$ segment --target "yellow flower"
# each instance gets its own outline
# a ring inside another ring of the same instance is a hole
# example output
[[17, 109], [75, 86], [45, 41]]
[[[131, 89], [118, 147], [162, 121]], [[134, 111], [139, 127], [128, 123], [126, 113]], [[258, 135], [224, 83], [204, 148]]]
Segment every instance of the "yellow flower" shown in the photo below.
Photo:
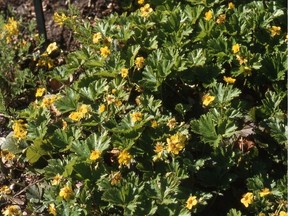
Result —
[[115, 100], [115, 104], [118, 108], [119, 107], [122, 105], [122, 102], [119, 100]]
[[141, 70], [139, 69], [143, 68], [145, 59], [142, 57], [137, 57], [135, 61], [135, 65], [138, 70]]
[[228, 9], [229, 9], [233, 10], [235, 7], [234, 3], [230, 2], [228, 4]]
[[271, 192], [268, 188], [264, 188], [264, 190], [263, 188], [261, 192], [259, 192], [260, 197], [263, 197], [270, 194]]
[[284, 211], [280, 211], [279, 216], [288, 216], [288, 213]]
[[240, 45], [239, 44], [235, 44], [232, 46], [232, 50], [234, 54], [238, 53], [240, 50]]
[[108, 104], [109, 106], [110, 104], [115, 102], [115, 96], [113, 95], [107, 95], [106, 99]]
[[132, 123], [133, 122], [141, 121], [143, 116], [144, 115], [140, 112], [135, 112], [131, 114], [130, 115], [132, 119]]
[[64, 187], [60, 189], [59, 196], [66, 200], [70, 199], [73, 194], [73, 192], [72, 188], [68, 186], [64, 186]]
[[3, 216], [21, 216], [23, 215], [21, 211], [21, 208], [17, 205], [12, 205], [8, 206], [4, 209], [2, 211]]
[[224, 76], [223, 80], [227, 83], [230, 84], [234, 84], [236, 80], [237, 79], [231, 78], [233, 77], [228, 77]]
[[54, 185], [59, 185], [63, 177], [63, 176], [58, 173], [56, 176], [54, 176], [51, 184]]
[[225, 14], [221, 14], [221, 16], [220, 14], [216, 21], [217, 24], [221, 24], [225, 22], [226, 18], [226, 15]]
[[266, 216], [266, 214], [261, 212], [257, 215], [260, 216]]
[[42, 101], [41, 107], [45, 108], [49, 108], [55, 101], [59, 99], [60, 98], [56, 95], [48, 95], [44, 97]]
[[54, 67], [54, 63], [53, 59], [52, 59], [49, 57], [43, 55], [43, 56], [40, 57], [36, 65], [38, 67], [42, 67], [50, 69]]
[[273, 37], [277, 35], [280, 35], [281, 29], [281, 27], [277, 26], [272, 26], [270, 29], [271, 36]]
[[100, 50], [100, 55], [104, 57], [105, 58], [107, 58], [111, 53], [111, 52], [106, 45], [105, 47], [101, 47]]
[[3, 26], [3, 30], [7, 33], [9, 37], [12, 36], [18, 35], [19, 34], [19, 30], [18, 29], [19, 23], [16, 21], [15, 21], [13, 17], [12, 18], [8, 18], [8, 22]]
[[53, 16], [53, 18], [54, 22], [60, 26], [63, 26], [64, 22], [69, 18], [63, 13], [61, 13], [61, 15], [56, 12], [55, 12]]
[[137, 2], [139, 5], [143, 5], [145, 2], [145, 0], [139, 0]]
[[56, 43], [57, 42], [52, 42], [54, 43], [50, 43], [46, 49], [46, 51], [48, 54], [49, 55], [50, 54], [54, 51], [58, 49], [58, 47]]
[[115, 88], [111, 90], [111, 92], [112, 94], [116, 94], [117, 90]]
[[166, 139], [168, 145], [167, 148], [167, 152], [177, 155], [178, 155], [181, 150], [185, 147], [186, 140], [186, 136], [180, 133], [175, 133], [177, 134], [173, 135]]
[[204, 106], [207, 106], [215, 100], [215, 96], [210, 96], [209, 94], [205, 94], [202, 98], [202, 102]]
[[153, 10], [150, 6], [150, 4], [145, 4], [144, 6], [140, 8], [141, 16], [143, 17], [147, 17]]
[[6, 195], [11, 194], [12, 191], [11, 190], [7, 185], [2, 185], [4, 186], [0, 187], [0, 198], [1, 196], [2, 195]]
[[168, 120], [167, 126], [171, 129], [172, 129], [176, 126], [177, 122], [175, 118], [172, 118]]
[[207, 21], [211, 20], [213, 16], [213, 14], [212, 10], [209, 10], [209, 11], [205, 13], [205, 18], [203, 18]]
[[158, 124], [156, 120], [152, 120], [151, 125], [152, 128], [154, 128], [158, 127]]
[[20, 119], [21, 120], [16, 120], [13, 125], [12, 127], [14, 134], [12, 135], [16, 138], [21, 139], [25, 139], [27, 135], [27, 124], [24, 123], [24, 120]]
[[101, 156], [101, 151], [99, 150], [93, 150], [90, 155], [89, 159], [93, 161], [94, 161], [100, 158]]
[[153, 161], [155, 161], [162, 158], [163, 153], [165, 149], [164, 148], [164, 144], [161, 142], [157, 142], [155, 146], [154, 151], [156, 154], [153, 158]]
[[193, 206], [197, 205], [198, 201], [197, 202], [197, 197], [195, 196], [189, 196], [189, 197], [186, 202], [186, 209], [187, 207], [190, 211], [191, 210]]
[[46, 89], [44, 88], [37, 88], [36, 92], [35, 97], [41, 97], [44, 93]]
[[128, 69], [126, 68], [122, 68], [120, 72], [122, 78], [126, 78], [128, 75]]
[[81, 113], [77, 112], [71, 112], [69, 116], [68, 116], [71, 120], [76, 121], [78, 121], [82, 119], [83, 117], [83, 115]]
[[12, 153], [6, 150], [2, 150], [1, 152], [0, 150], [1, 155], [0, 153], [1, 158], [5, 159], [3, 160], [9, 161], [13, 160], [15, 157], [16, 156]]
[[93, 39], [92, 40], [94, 44], [96, 44], [102, 39], [102, 35], [99, 31], [98, 33], [93, 34]]
[[90, 110], [90, 106], [85, 104], [83, 104], [78, 108], [78, 112], [82, 114], [82, 116], [83, 116], [89, 112]]
[[104, 112], [106, 109], [106, 108], [105, 104], [101, 104], [99, 107], [99, 109], [98, 109], [100, 114]]
[[50, 215], [57, 216], [56, 207], [55, 209], [55, 204], [54, 203], [50, 203], [48, 209]]
[[119, 184], [119, 183], [121, 180], [122, 176], [120, 172], [119, 171], [117, 172], [112, 172], [110, 176], [111, 185], [115, 185]]
[[118, 156], [118, 162], [120, 165], [124, 165], [128, 166], [131, 160], [132, 160], [132, 156], [126, 151], [128, 150], [123, 150]]
[[254, 196], [253, 197], [253, 193], [249, 192], [245, 194], [244, 193], [242, 200], [241, 198], [241, 202], [246, 208], [251, 204], [252, 204]]

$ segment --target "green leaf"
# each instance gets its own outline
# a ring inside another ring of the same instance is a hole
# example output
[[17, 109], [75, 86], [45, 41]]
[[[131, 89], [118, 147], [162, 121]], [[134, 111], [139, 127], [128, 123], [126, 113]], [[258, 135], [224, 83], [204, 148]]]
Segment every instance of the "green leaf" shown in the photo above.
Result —
[[43, 197], [44, 188], [43, 188], [39, 185], [32, 185], [28, 187], [26, 191], [26, 195], [27, 199], [29, 199], [30, 202], [39, 203], [41, 203], [39, 202], [43, 199], [42, 195]]
[[188, 64], [191, 68], [192, 67], [204, 66], [206, 61], [206, 54], [203, 49], [199, 48], [201, 49], [196, 49], [189, 53], [188, 56], [187, 61], [188, 59]]
[[150, 89], [152, 90], [150, 91], [157, 91], [158, 89], [161, 85], [163, 81], [165, 81], [166, 77], [172, 72], [171, 70], [173, 66], [173, 64], [171, 60], [167, 54], [163, 54], [163, 53], [160, 49], [156, 50], [151, 53], [146, 61], [146, 65], [143, 74], [143, 78], [141, 81], [145, 87], [145, 88]]
[[242, 215], [241, 211], [237, 211], [236, 209], [230, 209], [228, 213], [227, 212], [227, 216], [241, 216]]
[[42, 156], [47, 154], [47, 152], [42, 148], [43, 142], [40, 140], [36, 140], [35, 139], [34, 144], [33, 144], [27, 148], [26, 155], [26, 159], [30, 162], [28, 163], [33, 163], [37, 162], [40, 158]]
[[221, 140], [221, 136], [217, 134], [214, 122], [213, 121], [212, 115], [209, 113], [202, 115], [199, 120], [192, 120], [190, 124], [191, 124], [191, 130], [195, 133], [200, 135], [201, 140], [205, 143], [212, 144], [212, 145], [214, 148], [218, 147], [219, 144]]
[[201, 15], [203, 10], [204, 10], [205, 7], [201, 5], [194, 6], [192, 7], [188, 5], [187, 5], [184, 12], [185, 12], [189, 20], [192, 24], [196, 24], [197, 21]]
[[287, 148], [288, 146], [288, 141], [287, 143], [288, 137], [288, 126], [286, 125], [281, 121], [278, 118], [272, 117], [267, 120], [267, 123], [270, 129], [270, 133], [273, 138], [278, 142], [281, 144], [285, 144]]
[[107, 85], [107, 80], [105, 79], [97, 79], [89, 84], [88, 87], [82, 87], [79, 92], [82, 96], [86, 97], [92, 101], [96, 101], [105, 91], [105, 89]]
[[62, 152], [67, 150], [71, 148], [72, 142], [75, 139], [71, 136], [65, 131], [59, 128], [55, 130], [52, 136], [48, 141], [52, 147], [54, 149], [62, 151]]
[[13, 132], [12, 132], [10, 133], [9, 133], [7, 137], [6, 137], [4, 141], [0, 146], [1, 147], [0, 149], [2, 150], [6, 150], [14, 154], [21, 153], [22, 150], [19, 147], [19, 143], [18, 145], [19, 140], [13, 137]]
[[96, 149], [102, 151], [107, 150], [105, 149], [109, 148], [111, 139], [109, 138], [107, 130], [99, 135], [93, 133], [85, 140], [84, 145], [86, 145], [92, 150]]
[[71, 89], [67, 88], [69, 89], [66, 89], [66, 94], [54, 103], [57, 108], [61, 113], [65, 113], [76, 110], [77, 108], [77, 103], [79, 96], [78, 94]]
[[66, 165], [65, 161], [63, 161], [59, 159], [50, 159], [49, 161], [48, 159], [48, 164], [44, 169], [45, 173], [44, 171], [45, 176], [47, 176], [49, 178], [56, 176], [58, 174], [62, 175], [64, 173], [65, 169], [65, 165]]
[[241, 92], [239, 89], [235, 88], [231, 85], [223, 85], [223, 83], [217, 83], [217, 84], [212, 90], [212, 94], [216, 96], [216, 99], [220, 106], [223, 107], [227, 106], [233, 99], [239, 96]]

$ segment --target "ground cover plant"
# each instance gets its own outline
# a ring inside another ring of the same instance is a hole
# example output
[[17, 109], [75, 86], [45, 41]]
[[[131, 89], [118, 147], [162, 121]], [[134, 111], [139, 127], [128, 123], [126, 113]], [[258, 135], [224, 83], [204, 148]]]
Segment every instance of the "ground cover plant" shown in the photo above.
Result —
[[[230, 215], [287, 215], [287, 144], [286, 101], [287, 39], [286, 6], [283, 1], [203, 1], [191, 0], [182, 1], [170, 0], [148, 1], [121, 1], [123, 12], [111, 14], [101, 19], [86, 19], [80, 16], [72, 4], [69, 11], [57, 11], [53, 17], [55, 24], [70, 30], [76, 45], [74, 50], [64, 51], [59, 43], [52, 41], [44, 47], [42, 37], [35, 35], [35, 25], [29, 27], [12, 17], [0, 20], [1, 36], [0, 95], [2, 115], [9, 119], [10, 133], [1, 145], [1, 176], [0, 201], [3, 215], [60, 215]], [[21, 28], [27, 30], [27, 34], [21, 34]]]

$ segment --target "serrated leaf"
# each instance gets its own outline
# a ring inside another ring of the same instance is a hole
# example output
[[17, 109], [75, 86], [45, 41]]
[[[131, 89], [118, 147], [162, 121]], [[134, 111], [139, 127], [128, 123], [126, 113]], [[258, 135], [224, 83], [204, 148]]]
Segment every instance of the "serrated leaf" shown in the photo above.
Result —
[[3, 143], [1, 143], [0, 147], [1, 147], [0, 149], [2, 150], [6, 150], [14, 154], [20, 153], [22, 151], [18, 146], [18, 139], [14, 138], [13, 136], [13, 132], [10, 132], [8, 136], [5, 139]]
[[47, 153], [42, 147], [43, 142], [40, 140], [36, 141], [34, 141], [34, 144], [28, 147], [26, 153], [26, 158], [31, 164], [37, 162], [42, 156], [47, 154]]
[[98, 99], [101, 94], [105, 91], [105, 87], [107, 86], [107, 80], [105, 79], [99, 79], [92, 82], [87, 86], [89, 87], [82, 87], [80, 90], [80, 94], [88, 98], [92, 101], [94, 101]]
[[196, 49], [194, 50], [188, 54], [188, 63], [190, 67], [204, 66], [204, 65], [206, 61], [206, 55], [204, 51], [202, 50], [204, 49]]
[[57, 109], [58, 110], [62, 113], [65, 113], [76, 110], [77, 108], [77, 102], [79, 97], [80, 96], [73, 91], [74, 90], [68, 89], [67, 89], [66, 93], [63, 97], [58, 100], [56, 100], [55, 105]]
[[68, 134], [67, 133], [67, 132], [59, 128], [55, 130], [52, 136], [48, 141], [53, 148], [61, 151], [65, 151], [71, 148], [72, 142], [74, 138]]
[[230, 209], [228, 213], [227, 212], [227, 216], [241, 216], [242, 215], [241, 211], [237, 211], [236, 209]]
[[286, 144], [284, 145], [288, 146], [288, 141], [287, 143], [288, 137], [288, 129], [287, 125], [284, 125], [278, 118], [272, 117], [267, 120], [268, 123], [267, 123], [270, 129], [271, 135], [275, 140], [281, 144]]
[[173, 68], [173, 63], [169, 58], [168, 56], [163, 54], [161, 50], [154, 50], [149, 56], [146, 63], [147, 65], [144, 70], [143, 75], [143, 79], [141, 80], [144, 86], [151, 89], [153, 91], [157, 91], [159, 87], [160, 87], [162, 83], [171, 72], [172, 66]]
[[213, 122], [213, 119], [210, 113], [201, 116], [199, 120], [192, 120], [190, 124], [191, 124], [191, 130], [195, 133], [200, 135], [201, 140], [205, 143], [213, 144], [212, 145], [213, 147], [217, 147], [219, 144], [221, 140], [221, 136], [217, 134], [216, 130], [215, 125]]
[[216, 97], [217, 102], [223, 106], [224, 106], [228, 104], [235, 98], [239, 96], [241, 92], [239, 89], [235, 88], [231, 85], [223, 85], [223, 83], [219, 83], [213, 88], [212, 92]]
[[88, 147], [92, 150], [96, 149], [102, 151], [107, 150], [105, 149], [109, 148], [111, 139], [110, 138], [107, 131], [106, 131], [99, 135], [98, 135], [94, 133], [89, 136], [85, 141], [85, 145], [90, 146]]

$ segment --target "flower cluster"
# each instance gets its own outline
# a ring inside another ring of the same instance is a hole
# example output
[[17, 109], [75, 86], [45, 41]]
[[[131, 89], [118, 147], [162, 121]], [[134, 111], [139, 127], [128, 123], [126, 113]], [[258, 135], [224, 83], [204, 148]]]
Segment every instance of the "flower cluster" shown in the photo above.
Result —
[[13, 36], [18, 36], [19, 32], [19, 22], [18, 22], [12, 17], [10, 18], [9, 18], [7, 23], [3, 26], [3, 29], [6, 35], [6, 39], [7, 43], [10, 43], [12, 40]]
[[25, 139], [27, 135], [28, 131], [27, 133], [27, 128], [28, 126], [23, 119], [18, 119], [20, 120], [15, 120], [13, 126], [12, 126], [14, 134], [12, 135], [16, 138], [21, 139]]
[[179, 152], [183, 150], [186, 144], [187, 139], [186, 136], [180, 133], [177, 133], [167, 138], [167, 152], [170, 153], [177, 155], [179, 154]]
[[78, 111], [71, 112], [69, 116], [70, 119], [74, 121], [79, 121], [87, 115], [90, 110], [90, 106], [85, 104], [83, 104], [76, 110]]

